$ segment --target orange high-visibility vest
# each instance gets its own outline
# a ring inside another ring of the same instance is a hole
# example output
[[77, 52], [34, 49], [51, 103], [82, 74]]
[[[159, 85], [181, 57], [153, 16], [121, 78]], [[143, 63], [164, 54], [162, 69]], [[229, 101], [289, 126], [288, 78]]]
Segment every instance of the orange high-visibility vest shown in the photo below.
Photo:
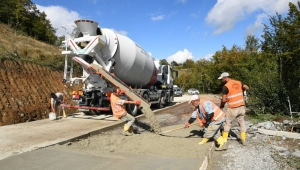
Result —
[[117, 118], [121, 118], [125, 115], [126, 111], [123, 105], [116, 104], [118, 100], [122, 100], [119, 97], [112, 93], [110, 97], [110, 101], [113, 114], [113, 116]]
[[240, 81], [234, 80], [229, 80], [225, 85], [228, 89], [227, 100], [228, 108], [234, 108], [245, 105], [243, 93], [242, 87], [242, 83]]
[[[204, 125], [206, 122], [205, 118], [203, 118], [199, 116], [200, 112], [201, 109], [201, 112], [205, 114], [206, 117], [208, 113], [204, 110], [204, 103], [209, 100], [201, 99], [200, 98], [200, 103], [198, 107], [197, 105], [197, 108], [198, 114], [196, 114], [197, 116], [198, 121], [200, 125], [200, 126], [204, 127]], [[211, 120], [216, 122], [222, 120], [225, 116], [225, 114], [218, 106], [211, 102], [212, 104], [214, 115], [212, 119]], [[199, 109], [200, 107], [200, 110], [198, 110]]]

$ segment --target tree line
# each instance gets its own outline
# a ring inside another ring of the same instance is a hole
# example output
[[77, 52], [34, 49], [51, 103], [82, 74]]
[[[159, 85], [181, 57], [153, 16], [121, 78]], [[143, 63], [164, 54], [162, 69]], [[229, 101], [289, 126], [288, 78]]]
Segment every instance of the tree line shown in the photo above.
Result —
[[49, 19], [47, 19], [47, 15], [43, 12], [39, 11], [34, 3], [30, 0], [1, 0], [0, 11], [0, 22], [8, 25], [13, 28], [17, 31], [21, 31], [31, 37], [40, 41], [42, 41], [52, 45], [57, 45], [58, 41], [58, 37], [55, 35], [56, 29], [52, 27]]
[[[264, 28], [260, 39], [252, 35], [247, 37], [244, 48], [234, 45], [230, 48], [223, 47], [222, 49], [216, 52], [210, 60], [201, 59], [195, 62], [192, 60], [187, 60], [182, 65], [175, 62], [170, 63], [176, 68], [180, 70], [184, 70], [184, 74], [182, 73], [175, 83], [186, 90], [190, 88], [197, 88], [201, 93], [206, 93], [208, 89], [213, 93], [220, 94], [223, 84], [218, 78], [222, 72], [228, 72], [233, 79], [237, 79], [250, 86], [249, 94], [249, 103], [251, 110], [255, 113], [286, 114], [290, 114], [288, 102], [288, 98], [290, 99], [292, 111], [300, 111], [300, 50], [300, 3], [299, 0], [297, 4], [289, 3], [289, 11], [285, 17], [277, 13], [275, 16], [270, 16], [269, 20], [270, 24], [263, 24]], [[161, 60], [162, 64], [166, 63], [166, 60]]]

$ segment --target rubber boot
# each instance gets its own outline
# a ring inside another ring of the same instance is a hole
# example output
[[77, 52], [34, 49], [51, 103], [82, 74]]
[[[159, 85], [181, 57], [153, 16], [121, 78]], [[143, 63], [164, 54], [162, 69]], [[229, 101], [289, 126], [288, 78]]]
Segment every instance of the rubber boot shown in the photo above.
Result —
[[214, 149], [217, 151], [227, 150], [227, 143], [225, 143], [223, 137], [221, 136], [215, 140], [218, 142], [219, 146], [220, 147]]
[[246, 132], [242, 132], [240, 133], [241, 139], [241, 141], [242, 145], [246, 146]]
[[128, 130], [129, 133], [133, 133], [133, 127], [131, 125], [130, 128]]
[[64, 109], [63, 111], [63, 117], [66, 118], [67, 117]]
[[128, 124], [124, 124], [124, 132], [128, 131], [130, 127]]
[[224, 140], [225, 144], [227, 141], [229, 132], [227, 132], [223, 131], [222, 136]]
[[124, 135], [126, 136], [130, 136], [133, 134], [129, 132], [129, 130], [131, 126], [127, 124], [124, 124]]
[[210, 139], [208, 138], [202, 138], [204, 139], [200, 142], [199, 141], [200, 146], [202, 144], [208, 143], [206, 142]]

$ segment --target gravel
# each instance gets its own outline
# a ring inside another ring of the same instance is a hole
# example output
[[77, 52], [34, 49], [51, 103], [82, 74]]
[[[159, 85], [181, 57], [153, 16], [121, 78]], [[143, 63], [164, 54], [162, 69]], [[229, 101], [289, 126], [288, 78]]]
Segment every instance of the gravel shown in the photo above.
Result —
[[[245, 146], [241, 145], [238, 141], [239, 138], [228, 139], [228, 150], [220, 152], [214, 152], [211, 159], [210, 163], [209, 170], [237, 170], [235, 169], [242, 170], [292, 170], [300, 168], [298, 164], [291, 166], [292, 159], [296, 162], [300, 162], [300, 158], [292, 155], [289, 153], [295, 152], [299, 147], [300, 139], [294, 139], [284, 140], [280, 137], [266, 135], [258, 133], [247, 133], [247, 145]], [[234, 134], [239, 134], [239, 130], [233, 130]]]

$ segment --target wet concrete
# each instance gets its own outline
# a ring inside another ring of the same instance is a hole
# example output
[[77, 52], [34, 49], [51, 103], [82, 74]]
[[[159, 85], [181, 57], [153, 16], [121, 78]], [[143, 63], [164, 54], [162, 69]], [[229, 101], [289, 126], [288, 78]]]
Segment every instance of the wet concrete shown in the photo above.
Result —
[[[0, 166], [6, 169], [46, 169], [120, 169], [121, 166], [124, 169], [199, 169], [203, 162], [207, 157], [211, 143], [201, 146], [197, 144], [202, 138], [193, 133], [199, 131], [199, 127], [195, 126], [193, 128], [183, 129], [162, 135], [155, 135], [142, 129], [139, 127], [135, 127], [135, 131], [139, 133], [133, 136], [127, 137], [120, 135], [123, 123], [111, 117], [111, 115], [102, 115], [105, 117], [89, 117], [78, 114], [68, 118], [55, 121], [45, 120], [4, 127], [0, 127], [0, 142], [4, 144], [0, 151], [1, 155]], [[184, 118], [175, 118], [174, 113], [186, 115], [188, 119], [188, 114], [177, 108], [176, 111], [171, 111], [166, 108], [166, 112], [160, 112], [156, 117], [161, 117], [160, 122], [167, 125], [169, 124], [165, 122], [178, 123], [181, 127], [183, 122], [188, 121]], [[190, 96], [185, 96], [182, 98], [177, 98], [177, 103], [186, 102]], [[107, 129], [117, 128], [111, 133], [105, 134]], [[186, 151], [179, 150], [179, 148], [189, 147]], [[188, 111], [187, 107], [180, 107]], [[178, 136], [177, 132], [184, 136]], [[160, 146], [166, 146], [162, 149]], [[4, 135], [4, 131], [8, 132]], [[164, 121], [168, 119], [171, 121]], [[133, 150], [126, 150], [129, 148]], [[181, 104], [185, 106], [185, 103]], [[172, 129], [173, 127], [167, 127]], [[52, 147], [46, 147], [53, 145]]]

